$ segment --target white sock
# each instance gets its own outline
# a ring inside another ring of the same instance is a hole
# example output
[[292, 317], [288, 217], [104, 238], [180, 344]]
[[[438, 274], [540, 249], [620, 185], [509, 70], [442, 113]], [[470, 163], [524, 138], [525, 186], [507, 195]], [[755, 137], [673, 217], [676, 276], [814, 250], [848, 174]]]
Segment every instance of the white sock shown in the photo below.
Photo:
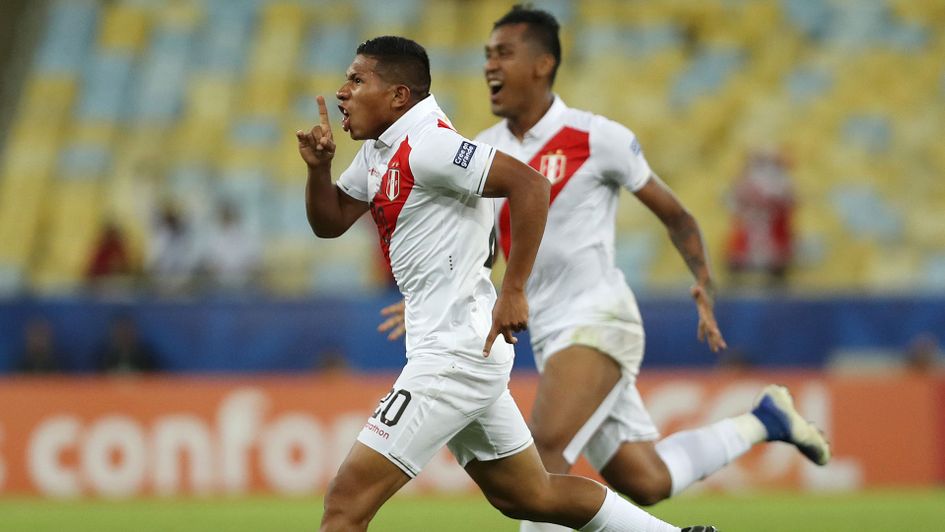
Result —
[[766, 441], [767, 437], [767, 430], [761, 421], [753, 413], [747, 413], [731, 418], [735, 424], [739, 434], [751, 445]]
[[581, 532], [679, 532], [681, 529], [658, 519], [624, 499], [608, 488], [605, 499], [599, 511], [589, 523], [580, 529]]
[[[739, 426], [748, 433], [752, 430], [751, 425], [743, 419], [738, 420], [729, 418], [701, 428], [674, 433], [656, 444], [656, 451], [668, 467], [672, 481], [672, 496], [677, 494], [695, 482], [717, 471], [749, 450], [755, 440], [742, 435]], [[764, 429], [759, 420], [754, 420], [764, 433]]]
[[572, 528], [550, 523], [539, 523], [528, 521], [520, 521], [520, 532], [571, 532]]

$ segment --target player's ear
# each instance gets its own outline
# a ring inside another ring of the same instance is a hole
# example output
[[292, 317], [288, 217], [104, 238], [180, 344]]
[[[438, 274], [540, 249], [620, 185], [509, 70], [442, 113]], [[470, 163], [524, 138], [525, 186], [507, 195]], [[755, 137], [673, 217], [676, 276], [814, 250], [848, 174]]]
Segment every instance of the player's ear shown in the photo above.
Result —
[[540, 55], [535, 63], [535, 71], [536, 77], [541, 78], [550, 77], [555, 65], [555, 60], [552, 54], [548, 53], [544, 53]]
[[406, 107], [409, 105], [412, 98], [412, 91], [405, 85], [394, 85], [392, 88], [392, 95], [391, 106], [395, 109], [401, 109]]

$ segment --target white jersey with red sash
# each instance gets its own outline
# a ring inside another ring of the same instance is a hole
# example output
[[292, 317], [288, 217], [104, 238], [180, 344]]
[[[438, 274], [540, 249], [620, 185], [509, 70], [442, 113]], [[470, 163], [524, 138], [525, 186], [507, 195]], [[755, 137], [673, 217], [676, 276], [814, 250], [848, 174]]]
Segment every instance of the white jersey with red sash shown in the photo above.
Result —
[[[634, 297], [614, 259], [615, 219], [620, 189], [639, 190], [650, 179], [651, 171], [634, 134], [627, 128], [604, 117], [567, 107], [557, 95], [548, 112], [519, 140], [511, 133], [505, 120], [479, 134], [476, 138], [528, 164], [543, 174], [552, 183], [550, 211], [544, 235], [526, 291], [530, 309], [529, 327], [533, 343], [539, 343], [553, 333], [569, 327], [606, 322], [615, 318], [637, 322], [641, 321]], [[499, 243], [507, 255], [511, 242], [508, 202], [498, 200]]]
[[370, 203], [371, 213], [378, 228], [381, 245], [406, 304], [405, 315], [407, 358], [420, 354], [457, 355], [477, 363], [501, 364], [512, 360], [512, 348], [501, 339], [497, 340], [489, 359], [483, 359], [482, 349], [491, 325], [491, 315], [496, 296], [486, 264], [491, 262], [490, 238], [495, 218], [494, 201], [480, 197], [495, 154], [491, 146], [465, 139], [455, 131], [431, 95], [411, 108], [376, 140], [365, 142], [352, 163], [341, 175], [337, 184], [347, 194], [358, 200]]

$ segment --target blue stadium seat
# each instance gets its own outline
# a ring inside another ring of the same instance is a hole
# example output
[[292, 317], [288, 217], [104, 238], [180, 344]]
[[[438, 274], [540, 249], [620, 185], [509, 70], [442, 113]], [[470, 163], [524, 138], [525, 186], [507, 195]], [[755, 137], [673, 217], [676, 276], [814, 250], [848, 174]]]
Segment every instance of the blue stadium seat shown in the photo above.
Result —
[[83, 72], [83, 82], [76, 111], [76, 119], [88, 121], [116, 122], [121, 119], [128, 103], [134, 72], [134, 56], [128, 52], [98, 52], [91, 57]]
[[896, 242], [902, 233], [903, 225], [901, 214], [878, 194], [873, 186], [866, 184], [860, 185], [839, 185], [833, 189], [830, 195], [834, 208], [851, 234], [857, 237], [873, 239], [889, 242]]
[[318, 26], [308, 35], [304, 49], [300, 56], [303, 70], [307, 72], [322, 72], [335, 74], [340, 82], [343, 78], [343, 73], [351, 61], [358, 44], [357, 35], [352, 26], [343, 23], [325, 23]]
[[102, 179], [107, 172], [112, 159], [112, 152], [108, 145], [92, 143], [72, 143], [63, 149], [60, 155], [57, 175], [64, 179]]
[[98, 19], [99, 3], [92, 0], [58, 0], [50, 7], [48, 23], [45, 30], [45, 35], [35, 60], [35, 66], [38, 73], [49, 74], [59, 74], [63, 73], [78, 74], [83, 67], [86, 55], [92, 42]]
[[200, 71], [218, 74], [236, 75], [242, 72], [247, 58], [247, 50], [252, 43], [256, 28], [256, 3], [249, 0], [210, 0], [207, 4], [205, 22], [197, 48], [198, 59], [193, 66]]
[[799, 31], [807, 37], [815, 41], [821, 40], [828, 32], [835, 15], [834, 11], [827, 0], [782, 0], [782, 7], [788, 21], [797, 27]]
[[619, 236], [615, 246], [616, 264], [624, 274], [628, 282], [634, 290], [644, 290], [648, 280], [648, 273], [656, 256], [657, 244], [653, 233], [642, 231], [622, 231]]
[[855, 114], [847, 118], [843, 125], [842, 132], [844, 142], [857, 147], [868, 153], [875, 154], [884, 152], [889, 149], [892, 139], [892, 130], [889, 118], [885, 116], [874, 114]]
[[132, 116], [139, 121], [152, 121], [167, 122], [180, 115], [189, 72], [190, 50], [193, 44], [193, 35], [188, 31], [176, 28], [159, 28], [153, 36], [151, 45], [147, 55], [139, 69], [136, 89], [132, 101]]
[[830, 70], [811, 65], [800, 65], [787, 75], [784, 81], [786, 90], [792, 101], [797, 104], [804, 104], [822, 97], [834, 84], [834, 76]]
[[700, 96], [713, 93], [722, 87], [725, 82], [744, 62], [743, 52], [736, 48], [719, 46], [706, 49], [696, 54], [691, 64], [677, 79], [671, 90], [670, 99], [675, 106], [686, 107]]

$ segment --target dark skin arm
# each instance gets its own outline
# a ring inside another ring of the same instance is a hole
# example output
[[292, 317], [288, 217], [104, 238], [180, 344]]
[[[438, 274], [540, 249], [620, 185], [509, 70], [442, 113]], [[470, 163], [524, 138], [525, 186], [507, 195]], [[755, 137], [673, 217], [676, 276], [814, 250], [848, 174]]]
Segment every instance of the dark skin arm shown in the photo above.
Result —
[[667, 229], [671, 240], [696, 280], [691, 289], [691, 294], [695, 301], [699, 315], [698, 336], [700, 340], [706, 341], [713, 352], [717, 352], [727, 347], [714, 315], [713, 286], [706, 253], [700, 229], [697, 222], [675, 195], [656, 175], [652, 175], [648, 183], [635, 193], [636, 197], [656, 215]]
[[543, 234], [549, 207], [550, 185], [547, 179], [530, 167], [508, 155], [497, 151], [483, 190], [483, 197], [507, 197], [511, 213], [511, 229], [512, 245], [508, 259], [501, 290], [493, 311], [493, 323], [483, 350], [483, 355], [488, 356], [495, 339], [501, 333], [507, 342], [515, 344], [517, 340], [511, 333], [527, 329], [528, 306], [525, 296], [525, 284], [531, 271]]
[[297, 131], [298, 147], [300, 155], [307, 165], [308, 173], [305, 196], [307, 218], [316, 236], [323, 238], [335, 238], [347, 231], [355, 221], [369, 209], [369, 203], [354, 199], [331, 183], [331, 163], [336, 151], [324, 97], [318, 95], [319, 123], [308, 132]]

